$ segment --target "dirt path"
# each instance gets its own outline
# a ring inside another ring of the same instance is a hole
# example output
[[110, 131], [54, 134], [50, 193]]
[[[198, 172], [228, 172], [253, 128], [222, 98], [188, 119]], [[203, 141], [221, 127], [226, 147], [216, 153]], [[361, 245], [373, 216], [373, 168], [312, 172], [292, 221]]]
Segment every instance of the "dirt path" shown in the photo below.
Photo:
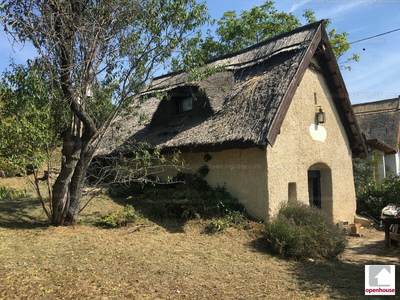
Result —
[[380, 263], [385, 264], [399, 264], [400, 260], [400, 246], [392, 246], [391, 245], [389, 249], [385, 249], [385, 243], [384, 241], [385, 235], [383, 231], [379, 231], [375, 229], [363, 228], [361, 230], [361, 237], [357, 237], [349, 236], [348, 238], [349, 242], [346, 250], [341, 259], [343, 262], [347, 262], [365, 265], [369, 263], [372, 264], [376, 264]]

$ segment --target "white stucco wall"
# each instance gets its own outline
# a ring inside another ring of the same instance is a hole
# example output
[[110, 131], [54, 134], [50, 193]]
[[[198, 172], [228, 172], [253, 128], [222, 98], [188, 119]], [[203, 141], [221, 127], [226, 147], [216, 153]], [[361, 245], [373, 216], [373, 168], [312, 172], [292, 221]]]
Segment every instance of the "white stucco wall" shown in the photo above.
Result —
[[374, 149], [374, 152], [369, 154], [367, 158], [368, 161], [375, 160], [377, 161], [377, 168], [376, 173], [374, 170], [374, 178], [376, 178], [380, 180], [381, 181], [385, 178], [392, 173], [394, 174], [394, 171], [389, 170], [390, 174], [386, 174], [386, 172], [387, 168], [388, 168], [386, 159], [387, 159], [388, 154], [385, 153], [385, 152]]
[[[308, 68], [296, 92], [289, 108], [274, 146], [267, 148], [269, 198], [269, 214], [271, 218], [276, 215], [281, 205], [288, 202], [289, 184], [296, 185], [297, 201], [309, 204], [308, 179], [307, 172], [312, 165], [312, 169], [321, 171], [322, 209], [336, 222], [343, 220], [353, 222], [356, 206], [352, 166], [352, 154], [346, 134], [337, 111], [334, 106], [333, 100], [323, 75]], [[320, 106], [326, 114], [326, 123], [322, 124], [326, 132], [326, 138], [314, 133], [314, 140], [310, 132], [310, 126], [315, 123], [315, 115]]]
[[400, 173], [400, 151], [395, 154], [388, 154], [378, 150], [376, 150], [379, 156], [374, 157], [374, 159], [378, 158], [378, 176], [379, 180], [382, 180], [388, 176], [395, 175], [399, 175]]
[[379, 162], [378, 167], [379, 179], [382, 180], [386, 177], [386, 156], [384, 152], [380, 151], [379, 152]]
[[399, 165], [400, 159], [399, 154], [400, 156], [400, 152], [395, 153], [397, 154], [386, 154], [385, 159], [385, 163], [386, 167], [388, 167], [393, 174], [396, 175], [400, 173], [400, 169]]

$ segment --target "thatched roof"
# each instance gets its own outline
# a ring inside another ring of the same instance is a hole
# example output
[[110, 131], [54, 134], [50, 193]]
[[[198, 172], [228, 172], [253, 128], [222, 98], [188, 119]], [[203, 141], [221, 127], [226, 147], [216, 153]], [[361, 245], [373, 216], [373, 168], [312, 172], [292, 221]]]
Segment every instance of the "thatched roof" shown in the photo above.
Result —
[[[353, 149], [354, 156], [363, 155], [365, 151], [365, 146], [351, 109], [351, 104], [330, 45], [329, 39], [325, 31], [323, 22], [317, 22], [277, 36], [239, 52], [223, 56], [208, 62], [209, 66], [226, 66], [225, 70], [199, 82], [188, 82], [188, 73], [172, 73], [153, 79], [146, 92], [150, 93], [168, 91], [172, 98], [159, 100], [155, 97], [151, 97], [142, 105], [141, 112], [152, 121], [142, 125], [138, 124], [138, 116], [121, 117], [115, 122], [120, 131], [110, 133], [100, 152], [105, 154], [123, 143], [147, 141], [155, 147], [166, 149], [178, 148], [183, 151], [216, 151], [229, 148], [245, 148], [257, 146], [261, 148], [274, 144], [282, 123], [295, 91], [311, 61], [312, 57], [318, 56], [321, 64], [335, 76], [329, 76], [339, 113], [344, 123]], [[175, 114], [167, 108], [175, 106], [169, 102], [182, 94], [193, 95], [196, 100], [191, 114]]]
[[[395, 99], [390, 99], [372, 102], [353, 105], [353, 109], [356, 115], [359, 124], [368, 144], [382, 151], [389, 153], [394, 153], [398, 148], [399, 138], [400, 130], [399, 132], [400, 112], [400, 98], [393, 98]], [[384, 147], [379, 144], [374, 143], [375, 140], [379, 140], [387, 145], [389, 147]]]

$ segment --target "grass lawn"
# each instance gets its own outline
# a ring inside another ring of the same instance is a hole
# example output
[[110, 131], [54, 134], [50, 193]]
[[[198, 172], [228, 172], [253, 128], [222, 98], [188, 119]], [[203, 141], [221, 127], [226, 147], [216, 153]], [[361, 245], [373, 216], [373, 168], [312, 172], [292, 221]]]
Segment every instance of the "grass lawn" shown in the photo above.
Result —
[[[0, 299], [364, 299], [364, 263], [350, 260], [306, 262], [288, 261], [266, 253], [262, 233], [263, 226], [255, 222], [250, 230], [231, 228], [213, 235], [204, 233], [204, 228], [210, 222], [205, 220], [192, 220], [187, 222], [150, 220], [143, 212], [137, 223], [126, 228], [106, 229], [94, 226], [94, 222], [100, 214], [122, 209], [127, 199], [112, 199], [105, 195], [100, 195], [82, 212], [79, 223], [73, 227], [49, 227], [37, 199], [30, 195], [16, 199], [0, 201]], [[396, 277], [400, 278], [398, 266]], [[145, 225], [138, 229], [137, 224]]]

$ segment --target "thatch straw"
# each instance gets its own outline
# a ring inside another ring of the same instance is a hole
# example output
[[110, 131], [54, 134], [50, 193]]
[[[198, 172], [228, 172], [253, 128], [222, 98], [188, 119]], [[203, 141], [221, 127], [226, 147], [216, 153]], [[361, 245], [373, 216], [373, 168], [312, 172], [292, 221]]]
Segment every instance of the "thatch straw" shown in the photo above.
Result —
[[[237, 53], [222, 57], [210, 62], [210, 66], [221, 65], [227, 65], [226, 71], [215, 74], [207, 79], [196, 83], [186, 81], [189, 74], [181, 73], [174, 73], [154, 79], [148, 92], [157, 91], [167, 91], [172, 96], [170, 100], [164, 99], [160, 101], [152, 97], [142, 105], [142, 112], [154, 121], [145, 125], [137, 125], [137, 117], [125, 118], [120, 118], [117, 122], [121, 130], [117, 132], [111, 132], [101, 148], [100, 153], [104, 154], [124, 143], [135, 141], [147, 141], [156, 147], [165, 148], [184, 148], [198, 151], [210, 147], [250, 147], [256, 146], [263, 147], [267, 144], [266, 136], [281, 104], [282, 99], [294, 77], [305, 54], [319, 27], [320, 23], [316, 23], [266, 41]], [[179, 94], [193, 93], [193, 88], [200, 88], [205, 90], [205, 95], [196, 94], [192, 113], [179, 115], [176, 110]]]

